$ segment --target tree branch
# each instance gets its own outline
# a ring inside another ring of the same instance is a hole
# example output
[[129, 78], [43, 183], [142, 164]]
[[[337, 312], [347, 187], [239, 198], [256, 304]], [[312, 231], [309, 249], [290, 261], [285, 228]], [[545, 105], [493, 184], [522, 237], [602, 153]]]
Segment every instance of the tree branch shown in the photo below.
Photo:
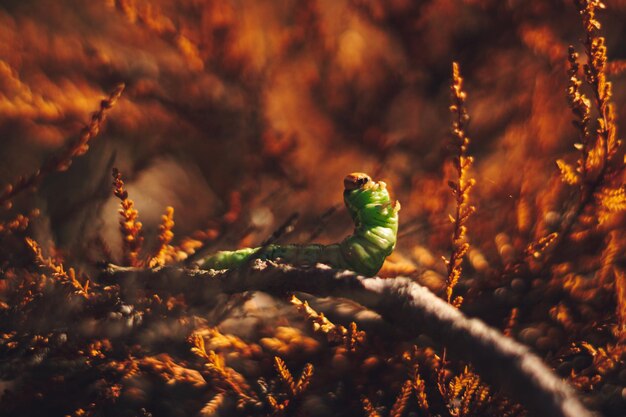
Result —
[[275, 294], [293, 291], [307, 292], [319, 296], [337, 296], [353, 300], [378, 313], [390, 323], [412, 333], [426, 333], [434, 340], [446, 346], [449, 352], [458, 358], [472, 363], [478, 373], [492, 386], [500, 388], [512, 398], [518, 401], [534, 415], [549, 417], [592, 417], [591, 413], [585, 409], [569, 386], [561, 380], [527, 347], [509, 338], [477, 319], [467, 318], [458, 310], [423, 287], [408, 279], [402, 278], [391, 279], [367, 278], [348, 271], [337, 271], [326, 267], [300, 268], [257, 260], [250, 268], [243, 270], [222, 271], [185, 269], [170, 267], [144, 269], [109, 266], [102, 278], [108, 282], [117, 282], [126, 296], [145, 290], [163, 290], [175, 293], [184, 293], [189, 303], [205, 303], [211, 301], [217, 294], [250, 291], [262, 291]]

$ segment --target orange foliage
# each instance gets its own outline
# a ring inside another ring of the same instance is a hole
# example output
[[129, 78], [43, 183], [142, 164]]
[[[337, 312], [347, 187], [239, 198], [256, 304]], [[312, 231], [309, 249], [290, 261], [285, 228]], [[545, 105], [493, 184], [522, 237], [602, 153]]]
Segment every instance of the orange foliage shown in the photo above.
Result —
[[[624, 409], [623, 378], [626, 367], [625, 189], [624, 148], [616, 126], [625, 116], [615, 103], [623, 101], [625, 60], [621, 31], [626, 2], [609, 1], [610, 15], [599, 0], [573, 0], [574, 8], [544, 1], [434, 0], [425, 2], [368, 0], [266, 2], [109, 0], [76, 4], [44, 0], [40, 3], [9, 1], [0, 6], [0, 160], [0, 179], [8, 184], [0, 194], [0, 377], [10, 388], [0, 397], [0, 415], [97, 415], [101, 412], [145, 417], [179, 412], [188, 415], [272, 415], [463, 416], [523, 416], [525, 409], [482, 380], [469, 364], [447, 355], [447, 347], [434, 344], [430, 334], [402, 335], [384, 319], [346, 300], [322, 299], [309, 303], [293, 295], [289, 301], [259, 293], [214, 295], [198, 273], [195, 294], [181, 294], [175, 281], [131, 286], [105, 282], [101, 254], [123, 253], [123, 264], [136, 267], [191, 266], [209, 251], [256, 245], [265, 240], [331, 243], [351, 226], [346, 214], [334, 209], [342, 194], [335, 181], [349, 171], [363, 170], [384, 176], [404, 206], [396, 250], [379, 273], [386, 281], [402, 277], [420, 283], [463, 312], [501, 328], [505, 335], [527, 345], [587, 397], [586, 405], [609, 417], [619, 417]], [[108, 238], [106, 207], [119, 199], [121, 242]], [[100, 192], [113, 165], [133, 176], [132, 201], [119, 171], [113, 170], [115, 198]], [[79, 129], [99, 91], [121, 81], [103, 101], [77, 136], [52, 150]], [[452, 151], [444, 150], [446, 93], [452, 89]], [[576, 13], [582, 22], [582, 44], [566, 46], [575, 39]], [[104, 119], [118, 102], [119, 110], [103, 132]], [[472, 115], [470, 144], [468, 104]]]

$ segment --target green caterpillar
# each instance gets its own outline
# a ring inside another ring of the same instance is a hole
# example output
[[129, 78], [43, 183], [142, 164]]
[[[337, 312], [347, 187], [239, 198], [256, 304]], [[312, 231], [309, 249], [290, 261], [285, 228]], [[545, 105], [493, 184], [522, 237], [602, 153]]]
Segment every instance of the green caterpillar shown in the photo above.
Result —
[[228, 269], [238, 267], [252, 258], [278, 260], [297, 265], [310, 265], [320, 262], [338, 269], [349, 269], [367, 276], [373, 276], [380, 270], [386, 258], [394, 249], [397, 238], [399, 202], [392, 203], [384, 182], [375, 182], [365, 173], [351, 173], [344, 178], [344, 202], [355, 224], [354, 233], [337, 244], [325, 245], [316, 244], [304, 245], [289, 244], [285, 245], [271, 244], [261, 248], [249, 248], [233, 251], [221, 251], [202, 260], [199, 266], [203, 269]]

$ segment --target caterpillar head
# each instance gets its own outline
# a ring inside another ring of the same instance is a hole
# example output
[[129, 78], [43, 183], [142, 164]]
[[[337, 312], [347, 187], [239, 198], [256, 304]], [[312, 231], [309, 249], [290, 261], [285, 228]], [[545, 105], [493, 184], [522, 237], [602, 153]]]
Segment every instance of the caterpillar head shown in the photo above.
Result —
[[367, 174], [360, 172], [355, 172], [347, 175], [344, 179], [344, 187], [346, 192], [357, 190], [361, 188], [366, 186], [367, 184], [371, 184], [372, 180]]
[[389, 207], [397, 213], [399, 209], [399, 204], [392, 205], [389, 194], [387, 190], [386, 183], [382, 181], [377, 182], [372, 180], [370, 176], [364, 173], [359, 172], [355, 172], [347, 175], [344, 179], [344, 200], [349, 211], [353, 217], [362, 209], [367, 205], [375, 204], [384, 207]]

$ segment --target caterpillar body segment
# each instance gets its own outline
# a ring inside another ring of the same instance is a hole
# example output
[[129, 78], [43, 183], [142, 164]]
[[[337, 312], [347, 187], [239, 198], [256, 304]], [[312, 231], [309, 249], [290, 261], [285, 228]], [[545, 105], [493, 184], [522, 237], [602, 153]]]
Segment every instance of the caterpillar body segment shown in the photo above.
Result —
[[203, 269], [214, 269], [219, 270], [236, 268], [244, 263], [252, 256], [259, 251], [260, 248], [245, 248], [240, 250], [230, 251], [220, 251], [204, 259], [201, 263], [200, 267]]
[[351, 269], [351, 267], [342, 257], [340, 249], [338, 244], [330, 245], [322, 245], [318, 244], [302, 245], [291, 244], [281, 245], [272, 244], [262, 248], [249, 248], [232, 251], [220, 251], [203, 260], [201, 264], [201, 269], [230, 269], [240, 266], [252, 257], [260, 259], [273, 260], [280, 260], [287, 263], [298, 265], [313, 265], [316, 263], [324, 263], [340, 269]]
[[375, 275], [382, 266], [386, 258], [395, 248], [398, 225], [398, 213], [400, 206], [399, 202], [392, 203], [385, 183], [372, 181], [368, 175], [361, 173], [352, 173], [344, 178], [344, 203], [355, 224], [354, 232], [338, 244], [326, 245], [315, 244], [305, 245], [296, 245], [292, 244], [282, 245], [272, 244], [262, 248], [250, 248], [233, 251], [222, 251], [204, 259], [200, 266], [204, 269], [228, 269], [238, 267], [251, 258], [277, 260], [298, 265], [312, 265], [316, 263], [324, 263], [338, 269], [349, 269], [367, 276]]

